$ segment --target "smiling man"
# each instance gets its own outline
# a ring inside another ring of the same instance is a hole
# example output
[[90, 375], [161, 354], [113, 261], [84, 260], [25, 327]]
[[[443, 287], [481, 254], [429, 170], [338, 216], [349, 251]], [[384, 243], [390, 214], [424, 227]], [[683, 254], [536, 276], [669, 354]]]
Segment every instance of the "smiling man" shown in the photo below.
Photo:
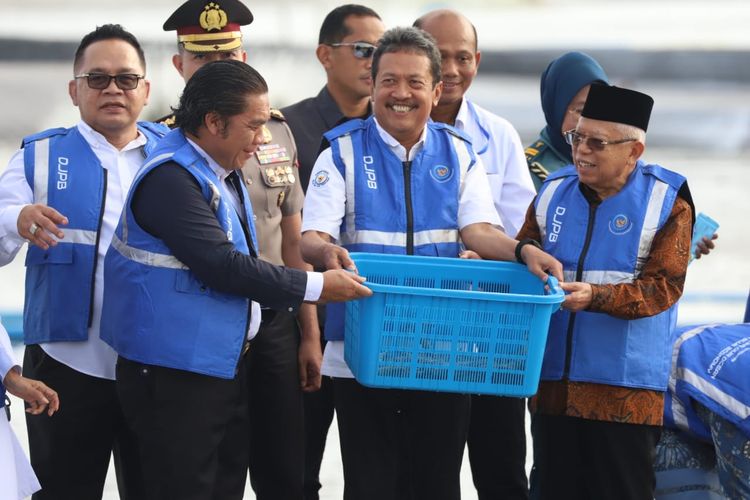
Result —
[[[465, 134], [447, 125], [429, 121], [430, 113], [441, 97], [440, 55], [430, 35], [412, 27], [388, 30], [380, 40], [372, 64], [372, 98], [374, 115], [366, 120], [351, 120], [324, 135], [332, 146], [322, 152], [315, 165], [304, 208], [302, 252], [308, 262], [330, 269], [355, 268], [348, 251], [458, 257], [461, 242], [484, 258], [502, 260], [524, 259], [530, 270], [546, 280], [545, 269], [561, 275], [558, 262], [532, 245], [510, 239], [495, 226], [501, 222], [494, 208], [484, 169]], [[418, 391], [371, 389], [357, 383], [345, 362], [343, 352], [343, 308], [328, 306], [325, 333], [329, 341], [324, 352], [323, 374], [334, 377], [334, 390], [344, 469], [346, 499], [460, 499], [459, 476], [468, 423], [469, 399], [467, 395]]]
[[248, 428], [247, 353], [262, 321], [258, 302], [281, 312], [296, 313], [303, 301], [347, 300], [372, 294], [359, 279], [343, 271], [316, 273], [278, 266], [259, 259], [254, 219], [249, 197], [237, 173], [263, 142], [263, 127], [270, 115], [266, 81], [252, 68], [241, 61], [215, 61], [199, 69], [187, 83], [175, 115], [178, 127], [164, 138], [140, 170], [126, 203], [104, 266], [110, 280], [105, 291], [103, 314], [103, 337], [118, 353], [117, 382], [125, 416], [136, 435], [149, 499], [238, 499], [243, 497], [249, 452]]
[[548, 175], [518, 236], [540, 240], [544, 249], [562, 261], [566, 281], [560, 285], [567, 293], [562, 309], [552, 316], [539, 389], [532, 407], [532, 430], [535, 461], [531, 497], [542, 499], [575, 498], [620, 499], [653, 499], [655, 479], [653, 463], [661, 426], [671, 355], [670, 336], [676, 320], [676, 303], [682, 292], [690, 249], [692, 201], [685, 177], [658, 166], [641, 161], [653, 100], [645, 94], [604, 84], [592, 84], [575, 129], [566, 134], [574, 163]]
[[21, 149], [12, 158], [0, 181], [0, 264], [10, 262], [24, 243], [28, 240], [24, 329], [24, 375], [41, 380], [55, 388], [64, 402], [61, 410], [51, 419], [27, 414], [31, 461], [44, 489], [33, 498], [101, 499], [110, 457], [113, 452], [121, 499], [140, 499], [144, 494], [134, 442], [125, 425], [115, 390], [115, 354], [100, 338], [104, 258], [121, 211], [123, 201], [143, 159], [167, 128], [136, 121], [149, 97], [144, 54], [136, 38], [118, 25], [106, 24], [85, 35], [74, 56], [73, 78], [67, 85], [73, 104], [79, 108], [81, 120], [75, 127], [51, 129], [25, 138]]

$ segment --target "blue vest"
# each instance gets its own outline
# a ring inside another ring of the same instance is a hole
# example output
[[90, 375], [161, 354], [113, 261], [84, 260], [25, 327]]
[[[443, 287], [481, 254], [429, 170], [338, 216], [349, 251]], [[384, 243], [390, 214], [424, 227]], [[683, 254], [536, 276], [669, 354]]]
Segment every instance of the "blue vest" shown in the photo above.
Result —
[[669, 380], [669, 388], [665, 402], [664, 425], [682, 430], [700, 439], [711, 442], [711, 432], [694, 411], [692, 403], [696, 401], [735, 425], [750, 439], [750, 323], [736, 324], [719, 324], [685, 327], [675, 331], [671, 357], [672, 364]]
[[105, 259], [106, 283], [102, 315], [101, 336], [116, 352], [130, 360], [228, 379], [233, 378], [248, 328], [250, 302], [247, 298], [217, 291], [206, 286], [183, 264], [175, 257], [164, 243], [141, 228], [134, 218], [131, 205], [132, 196], [145, 175], [166, 162], [174, 162], [189, 171], [199, 184], [206, 202], [210, 205], [227, 237], [240, 253], [255, 255], [256, 242], [251, 203], [243, 186], [245, 214], [252, 240], [252, 248], [245, 237], [240, 219], [229, 198], [228, 191], [200, 154], [188, 143], [180, 129], [175, 129], [166, 136], [147, 160], [133, 184], [120, 221]]
[[[581, 191], [575, 167], [566, 167], [549, 176], [535, 201], [536, 217], [541, 233], [543, 249], [562, 262], [565, 281], [580, 281], [596, 284], [625, 284], [638, 279], [649, 256], [653, 239], [668, 219], [680, 188], [685, 181], [682, 176], [655, 165], [646, 165], [639, 161], [621, 191], [605, 200], [597, 207], [591, 207]], [[552, 315], [541, 376], [545, 380], [568, 380], [665, 391], [669, 368], [669, 339], [676, 320], [676, 306], [652, 317], [628, 320], [601, 313], [583, 311], [573, 314], [564, 309]]]
[[[5, 407], [5, 403], [6, 391], [4, 386], [0, 380], [0, 409], [4, 408]], [[3, 418], [1, 414], [0, 418]]]
[[[459, 252], [458, 208], [461, 182], [468, 171], [475, 163], [475, 156], [468, 138], [465, 134], [445, 124], [428, 122], [425, 144], [407, 166], [401, 162], [380, 137], [374, 118], [363, 120], [352, 120], [324, 134], [331, 145], [333, 160], [346, 185], [346, 201], [345, 216], [340, 229], [340, 244], [351, 252], [365, 252], [433, 256], [456, 257]], [[328, 340], [343, 340], [345, 304], [328, 304], [325, 331]]]
[[[103, 215], [107, 180], [106, 171], [76, 127], [51, 129], [23, 139], [25, 177], [34, 194], [34, 202], [52, 207], [68, 218], [69, 224], [61, 227], [65, 237], [56, 245], [46, 250], [30, 245], [26, 257], [25, 303], [24, 308], [24, 343], [29, 344], [64, 341], [86, 341], [91, 323], [95, 274], [99, 243], [99, 232]], [[137, 128], [148, 138], [143, 157], [152, 150], [157, 142], [168, 130], [165, 126], [140, 121]]]

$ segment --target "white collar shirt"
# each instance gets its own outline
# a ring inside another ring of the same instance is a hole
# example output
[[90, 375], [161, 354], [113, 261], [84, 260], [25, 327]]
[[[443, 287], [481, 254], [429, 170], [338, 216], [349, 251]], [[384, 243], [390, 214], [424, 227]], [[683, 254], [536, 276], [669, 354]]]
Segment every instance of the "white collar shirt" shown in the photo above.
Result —
[[[116, 353], [99, 337], [103, 294], [103, 275], [104, 259], [121, 214], [122, 208], [131, 185], [145, 157], [143, 148], [148, 140], [140, 131], [135, 139], [119, 150], [109, 143], [104, 136], [82, 121], [77, 124], [78, 130], [107, 173], [105, 203], [99, 236], [99, 243], [95, 275], [92, 320], [87, 341], [42, 343], [41, 347], [50, 357], [82, 373], [99, 378], [115, 380]], [[25, 241], [18, 234], [16, 223], [21, 210], [24, 206], [34, 203], [33, 193], [25, 178], [24, 169], [23, 150], [19, 150], [13, 156], [7, 168], [0, 178], [0, 247], [0, 265], [12, 261]]]
[[505, 232], [514, 238], [523, 224], [527, 210], [535, 195], [535, 189], [528, 169], [523, 147], [517, 132], [510, 122], [482, 108], [464, 97], [455, 122], [455, 127], [463, 131], [470, 137], [474, 149], [484, 164], [492, 193], [495, 208], [501, 218]]

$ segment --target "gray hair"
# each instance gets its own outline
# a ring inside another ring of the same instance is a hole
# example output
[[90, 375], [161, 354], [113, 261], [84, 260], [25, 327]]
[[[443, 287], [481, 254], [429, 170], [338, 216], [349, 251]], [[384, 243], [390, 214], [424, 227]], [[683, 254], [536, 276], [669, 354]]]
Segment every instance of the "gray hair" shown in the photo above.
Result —
[[430, 63], [430, 70], [433, 80], [432, 84], [433, 88], [442, 80], [441, 67], [441, 57], [434, 38], [426, 32], [418, 28], [412, 27], [396, 27], [385, 32], [378, 42], [378, 47], [373, 56], [371, 71], [373, 81], [375, 81], [378, 72], [380, 60], [383, 54], [390, 53], [405, 52], [425, 55], [428, 59]]

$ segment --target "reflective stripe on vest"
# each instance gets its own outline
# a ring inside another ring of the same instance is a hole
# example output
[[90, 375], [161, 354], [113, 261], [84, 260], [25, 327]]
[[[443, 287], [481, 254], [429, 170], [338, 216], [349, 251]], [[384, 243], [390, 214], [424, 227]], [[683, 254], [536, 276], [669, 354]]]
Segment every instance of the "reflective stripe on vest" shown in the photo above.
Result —
[[34, 146], [34, 201], [38, 204], [48, 205], [48, 187], [49, 163], [49, 137], [36, 142]]
[[[639, 240], [638, 254], [636, 260], [635, 273], [629, 273], [610, 271], [584, 271], [582, 281], [593, 284], [610, 284], [631, 283], [640, 275], [649, 255], [655, 234], [658, 228], [661, 213], [669, 185], [656, 178], [650, 195]], [[539, 227], [542, 242], [546, 239], [547, 216], [550, 202], [552, 198], [564, 179], [560, 178], [549, 182], [547, 187], [539, 197], [536, 210], [536, 220]], [[569, 281], [575, 281], [576, 272], [572, 271], [564, 271], [564, 280]]]
[[172, 255], [167, 255], [135, 248], [127, 245], [114, 233], [112, 241], [110, 246], [116, 250], [124, 257], [138, 263], [154, 267], [188, 270], [188, 267]]

